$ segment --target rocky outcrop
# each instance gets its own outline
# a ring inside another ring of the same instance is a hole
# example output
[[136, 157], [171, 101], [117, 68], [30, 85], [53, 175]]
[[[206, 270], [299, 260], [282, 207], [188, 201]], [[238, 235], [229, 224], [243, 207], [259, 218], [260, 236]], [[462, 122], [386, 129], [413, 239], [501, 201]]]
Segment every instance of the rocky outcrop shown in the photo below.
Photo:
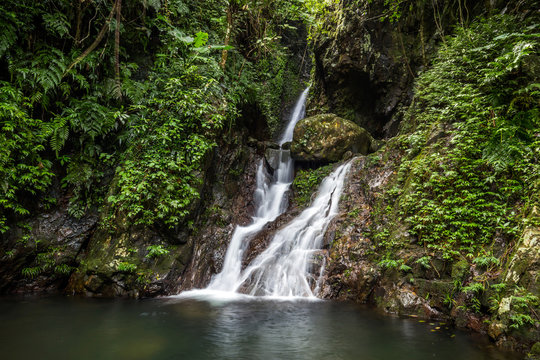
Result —
[[277, 169], [278, 169], [280, 163], [286, 161], [291, 158], [290, 157], [291, 155], [289, 150], [280, 150], [277, 148], [267, 148], [265, 152], [265, 157], [266, 163], [270, 169], [268, 170], [273, 171]]
[[306, 118], [298, 122], [295, 127], [294, 132], [293, 141], [291, 145], [291, 153], [294, 159], [300, 161], [333, 162], [341, 160], [347, 151], [353, 154], [367, 154], [373, 150], [376, 145], [374, 140], [368, 132], [351, 121], [341, 118], [333, 114], [322, 114]]
[[128, 222], [121, 216], [117, 216], [113, 225], [98, 229], [91, 238], [86, 248], [77, 256], [80, 264], [77, 272], [72, 275], [66, 289], [66, 293], [102, 297], [141, 297], [174, 294], [183, 289], [205, 286], [209, 280], [221, 267], [229, 240], [236, 224], [243, 224], [248, 222], [252, 213], [253, 190], [255, 186], [256, 165], [260, 162], [266, 144], [252, 141], [253, 147], [240, 147], [223, 144], [214, 153], [203, 175], [205, 179], [201, 192], [201, 200], [191, 219], [191, 224], [185, 224], [172, 229], [135, 225]]
[[433, 55], [443, 36], [450, 33], [453, 25], [462, 22], [468, 22], [476, 15], [492, 11], [516, 8], [516, 2], [462, 0], [459, 6], [454, 2], [428, 1], [403, 4], [381, 0], [365, 1], [344, 0], [336, 3], [327, 13], [321, 30], [317, 32], [313, 44], [315, 64], [313, 94], [310, 105], [310, 114], [325, 112], [331, 112], [351, 120], [365, 128], [377, 138], [390, 137], [396, 134], [402, 117], [402, 108], [410, 103], [413, 95], [412, 86], [416, 75], [428, 66]]
[[269, 144], [260, 144], [259, 152], [253, 148], [236, 149], [236, 151], [219, 161], [215, 163], [215, 174], [209, 189], [211, 196], [205, 211], [197, 226], [199, 230], [191, 235], [188, 240], [193, 248], [189, 264], [176, 278], [177, 287], [175, 292], [196, 288], [203, 288], [208, 284], [212, 276], [221, 270], [232, 233], [237, 225], [245, 225], [249, 223], [254, 212], [253, 193], [256, 186], [256, 170], [263, 157], [264, 149]]
[[[467, 258], [446, 259], [429, 251], [431, 258], [428, 263], [423, 264], [422, 259], [426, 254], [426, 248], [419, 245], [397, 213], [383, 219], [378, 216], [383, 208], [392, 207], [384, 198], [384, 194], [392, 189], [404, 152], [398, 148], [396, 138], [380, 151], [367, 157], [360, 157], [354, 160], [340, 203], [341, 212], [332, 222], [326, 234], [326, 242], [329, 246], [325, 253], [327, 264], [324, 276], [321, 296], [330, 299], [340, 299], [373, 304], [387, 312], [407, 316], [441, 320], [459, 327], [487, 334], [501, 347], [516, 351], [527, 351], [532, 344], [539, 341], [538, 319], [530, 319], [534, 323], [518, 325], [517, 320], [531, 309], [534, 318], [535, 297], [538, 292], [538, 275], [540, 268], [538, 242], [539, 227], [533, 225], [524, 229], [516, 244], [497, 241], [493, 245], [493, 253], [508, 254], [506, 271], [492, 272]], [[395, 256], [404, 262], [390, 264], [384, 261], [384, 254], [380, 252], [381, 238], [377, 235], [386, 230], [390, 232], [385, 241], [394, 243]], [[480, 279], [484, 280], [483, 289], [476, 293], [463, 289], [468, 285], [476, 283]], [[533, 209], [529, 219], [538, 218], [537, 210]], [[504, 284], [498, 290], [489, 284]]]
[[16, 293], [27, 294], [32, 293], [55, 292], [66, 285], [70, 275], [79, 264], [78, 257], [95, 231], [98, 220], [97, 214], [90, 214], [79, 219], [69, 216], [67, 209], [67, 199], [63, 199], [57, 207], [17, 226], [13, 226], [6, 234], [2, 234], [0, 265], [0, 293]]

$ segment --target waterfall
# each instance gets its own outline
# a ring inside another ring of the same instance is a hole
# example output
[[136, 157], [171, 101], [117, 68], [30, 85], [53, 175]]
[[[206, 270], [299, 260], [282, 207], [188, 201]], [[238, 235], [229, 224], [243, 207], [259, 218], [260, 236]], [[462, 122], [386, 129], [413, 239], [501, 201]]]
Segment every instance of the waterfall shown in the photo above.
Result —
[[[311, 273], [313, 256], [320, 250], [325, 232], [332, 218], [337, 214], [344, 181], [351, 163], [343, 164], [323, 180], [318, 190], [318, 194], [310, 206], [283, 228], [275, 234], [267, 249], [260, 254], [242, 271], [242, 262], [250, 241], [268, 223], [273, 221], [288, 208], [287, 192], [293, 180], [294, 172], [294, 163], [288, 150], [279, 149], [279, 164], [272, 177], [267, 171], [263, 161], [259, 164], [256, 177], [257, 185], [254, 195], [256, 210], [251, 223], [246, 226], [237, 226], [233, 233], [224, 261], [222, 271], [214, 276], [206, 289], [187, 292], [183, 296], [214, 294], [219, 291], [219, 296], [235, 294], [240, 292], [255, 296], [286, 297], [316, 297], [319, 285], [316, 277]], [[292, 140], [294, 125], [305, 115], [305, 102], [309, 87], [301, 95], [296, 104], [289, 123], [280, 140], [280, 146]]]
[[305, 115], [305, 104], [306, 100], [310, 87], [307, 87], [300, 96], [293, 111], [290, 122], [285, 130], [279, 143], [281, 147], [284, 143], [292, 141], [293, 137], [294, 128], [296, 124], [299, 120], [303, 119]]
[[350, 167], [350, 162], [338, 167], [334, 172], [324, 179], [318, 190], [318, 194], [312, 204], [286, 226], [275, 234], [267, 249], [263, 252], [242, 272], [239, 283], [249, 295], [266, 296], [293, 296], [312, 297], [316, 296], [317, 280], [311, 273], [311, 261], [314, 254], [321, 248], [324, 235], [331, 219], [338, 213], [338, 207], [346, 175]]
[[[213, 277], [207, 289], [225, 291], [236, 291], [239, 285], [239, 278], [241, 274], [242, 259], [251, 239], [268, 223], [273, 221], [288, 208], [287, 193], [293, 180], [294, 174], [294, 161], [290, 156], [289, 150], [280, 149], [278, 166], [271, 179], [265, 167], [263, 159], [258, 166], [256, 178], [257, 182], [254, 198], [256, 211], [251, 224], [244, 226], [236, 226], [225, 256], [224, 265], [221, 272]], [[305, 116], [305, 103], [309, 89], [309, 86], [303, 92], [297, 101], [287, 127], [279, 142], [280, 146], [291, 140], [295, 124]]]

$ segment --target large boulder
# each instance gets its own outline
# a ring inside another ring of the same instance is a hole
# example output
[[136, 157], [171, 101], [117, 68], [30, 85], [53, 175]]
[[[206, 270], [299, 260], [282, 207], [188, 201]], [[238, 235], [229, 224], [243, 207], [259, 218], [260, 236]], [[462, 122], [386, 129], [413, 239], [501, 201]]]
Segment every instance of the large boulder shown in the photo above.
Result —
[[353, 153], [367, 154], [375, 149], [376, 143], [368, 131], [360, 127], [351, 121], [341, 118], [334, 114], [320, 114], [303, 119], [298, 122], [294, 130], [293, 139], [291, 146], [291, 154], [295, 160], [304, 161], [322, 161], [333, 162], [341, 160], [346, 152], [350, 151]]

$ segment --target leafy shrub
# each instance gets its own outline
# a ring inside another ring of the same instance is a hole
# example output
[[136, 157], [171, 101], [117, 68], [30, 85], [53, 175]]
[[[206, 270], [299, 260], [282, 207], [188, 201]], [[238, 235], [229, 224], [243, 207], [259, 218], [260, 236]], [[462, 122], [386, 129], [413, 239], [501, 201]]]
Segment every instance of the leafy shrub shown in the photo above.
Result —
[[327, 165], [316, 169], [312, 169], [300, 170], [297, 173], [292, 185], [292, 187], [295, 192], [295, 200], [298, 205], [301, 206], [309, 205], [309, 203], [314, 192], [324, 178], [332, 171], [333, 165]]
[[144, 257], [149, 258], [155, 258], [166, 255], [170, 252], [169, 250], [163, 247], [163, 245], [151, 245], [147, 247], [148, 254]]

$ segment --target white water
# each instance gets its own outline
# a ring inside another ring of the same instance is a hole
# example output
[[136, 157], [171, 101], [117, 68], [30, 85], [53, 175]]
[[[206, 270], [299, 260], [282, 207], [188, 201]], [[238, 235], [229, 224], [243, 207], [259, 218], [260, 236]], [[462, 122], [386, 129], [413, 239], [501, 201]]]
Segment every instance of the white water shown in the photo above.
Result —
[[344, 181], [351, 163], [346, 163], [337, 168], [332, 174], [325, 178], [318, 190], [318, 195], [310, 207], [306, 209], [286, 226], [275, 234], [268, 248], [263, 252], [242, 272], [239, 283], [247, 294], [259, 296], [313, 297], [317, 295], [317, 279], [311, 273], [311, 263], [313, 255], [320, 250], [325, 232], [331, 220], [338, 212], [338, 206], [343, 187]]
[[306, 100], [310, 87], [307, 87], [300, 96], [297, 102], [289, 123], [286, 129], [283, 134], [281, 139], [279, 143], [280, 146], [287, 142], [292, 141], [293, 137], [294, 128], [296, 124], [299, 120], [303, 119], [305, 115], [305, 104]]
[[[221, 299], [231, 299], [240, 296], [239, 291], [256, 296], [268, 296], [274, 298], [306, 297], [311, 299], [317, 295], [318, 285], [315, 277], [310, 273], [312, 257], [321, 247], [324, 234], [331, 219], [336, 215], [345, 177], [351, 165], [345, 164], [340, 166], [322, 182], [313, 204], [285, 227], [276, 233], [268, 248], [257, 257], [247, 268], [242, 271], [242, 263], [245, 252], [252, 238], [263, 229], [266, 224], [273, 221], [288, 208], [287, 192], [293, 180], [294, 172], [294, 163], [287, 150], [280, 150], [279, 166], [270, 177], [262, 160], [257, 169], [257, 187], [254, 194], [254, 198], [257, 209], [250, 225], [236, 227], [227, 250], [222, 271], [214, 276], [206, 289], [187, 292], [181, 296], [210, 296]], [[280, 141], [280, 145], [292, 140], [294, 126], [305, 114], [305, 102], [309, 87], [302, 94], [297, 102], [289, 123]]]

